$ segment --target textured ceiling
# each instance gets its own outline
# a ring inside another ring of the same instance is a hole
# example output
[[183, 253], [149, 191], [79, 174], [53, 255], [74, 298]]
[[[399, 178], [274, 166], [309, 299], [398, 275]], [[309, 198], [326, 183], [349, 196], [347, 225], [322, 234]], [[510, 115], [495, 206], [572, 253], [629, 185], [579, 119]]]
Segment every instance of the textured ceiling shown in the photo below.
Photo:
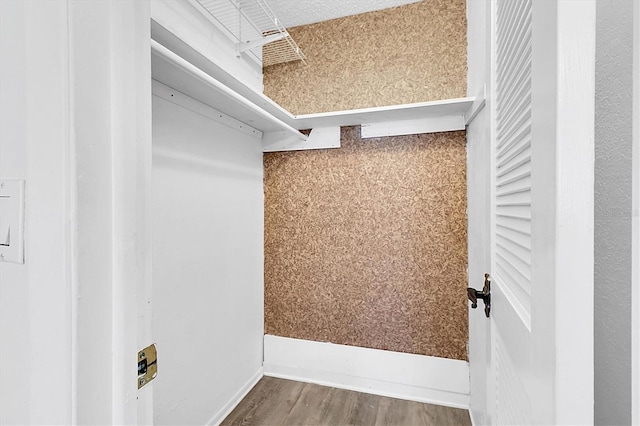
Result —
[[402, 5], [416, 2], [420, 0], [266, 0], [276, 16], [285, 27], [290, 28], [296, 26], [309, 24], [328, 20]]

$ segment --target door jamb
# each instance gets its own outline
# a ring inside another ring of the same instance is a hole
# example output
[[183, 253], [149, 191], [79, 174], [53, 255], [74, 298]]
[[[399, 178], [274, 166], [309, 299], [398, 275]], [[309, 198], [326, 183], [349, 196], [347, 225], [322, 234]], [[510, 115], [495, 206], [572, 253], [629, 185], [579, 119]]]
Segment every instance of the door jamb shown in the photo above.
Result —
[[633, 114], [633, 131], [632, 136], [633, 140], [632, 191], [632, 309], [632, 364], [631, 368], [632, 374], [632, 424], [640, 424], [640, 2], [634, 2], [633, 35]]

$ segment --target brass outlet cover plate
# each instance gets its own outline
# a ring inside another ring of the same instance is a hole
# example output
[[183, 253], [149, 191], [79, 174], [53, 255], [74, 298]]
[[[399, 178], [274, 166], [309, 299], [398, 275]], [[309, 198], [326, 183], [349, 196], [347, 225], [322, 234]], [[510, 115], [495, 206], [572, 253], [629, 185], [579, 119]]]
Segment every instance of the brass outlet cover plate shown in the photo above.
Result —
[[138, 352], [138, 389], [140, 389], [151, 381], [157, 377], [157, 350], [155, 344], [149, 346]]

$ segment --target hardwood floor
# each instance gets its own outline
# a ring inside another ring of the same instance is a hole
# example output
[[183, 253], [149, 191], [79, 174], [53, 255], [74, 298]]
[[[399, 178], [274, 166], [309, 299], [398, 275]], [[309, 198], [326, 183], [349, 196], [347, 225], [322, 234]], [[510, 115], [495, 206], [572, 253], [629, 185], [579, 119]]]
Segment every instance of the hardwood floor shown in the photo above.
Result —
[[400, 426], [435, 425], [471, 425], [468, 411], [464, 410], [385, 397], [323, 386], [268, 377], [263, 377], [258, 383], [221, 424], [226, 426], [231, 425], [255, 426], [262, 425], [289, 425], [293, 426], [310, 425], [325, 425], [329, 426], [350, 425], [374, 425], [379, 426], [396, 425]]

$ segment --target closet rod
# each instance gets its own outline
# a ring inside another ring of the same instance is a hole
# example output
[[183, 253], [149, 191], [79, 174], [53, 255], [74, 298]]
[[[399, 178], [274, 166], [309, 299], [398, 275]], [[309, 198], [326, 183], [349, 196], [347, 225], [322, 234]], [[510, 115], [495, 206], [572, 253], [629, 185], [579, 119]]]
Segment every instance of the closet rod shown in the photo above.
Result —
[[[182, 69], [233, 100], [246, 107], [263, 118], [275, 124], [285, 131], [297, 136], [301, 141], [305, 141], [308, 137], [296, 129], [279, 119], [270, 114], [255, 104], [206, 73], [186, 60], [154, 40], [151, 40], [151, 48], [152, 52], [166, 60], [168, 62]], [[239, 117], [233, 117], [241, 121], [243, 120]]]

